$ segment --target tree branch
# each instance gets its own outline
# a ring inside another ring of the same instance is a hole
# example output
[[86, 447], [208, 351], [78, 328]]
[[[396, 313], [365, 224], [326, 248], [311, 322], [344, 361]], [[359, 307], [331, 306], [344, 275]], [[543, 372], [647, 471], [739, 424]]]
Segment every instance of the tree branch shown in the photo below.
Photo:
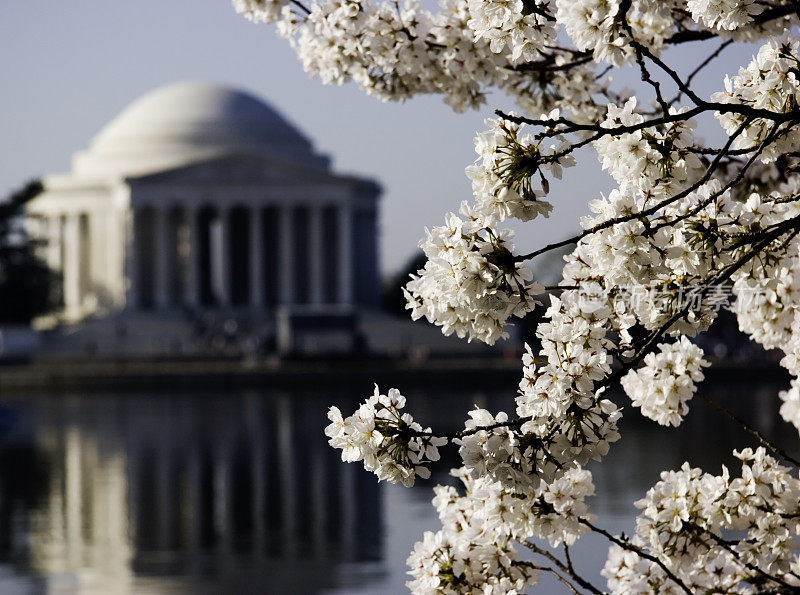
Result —
[[790, 456], [787, 452], [770, 441], [760, 432], [729, 410], [718, 404], [707, 395], [703, 393], [697, 393], [711, 407], [718, 412], [728, 417], [739, 425], [747, 432], [756, 437], [764, 446], [775, 454], [796, 467], [800, 468], [800, 461]]
[[658, 558], [638, 547], [633, 545], [627, 540], [623, 540], [613, 535], [607, 531], [594, 525], [586, 519], [580, 518], [579, 522], [587, 527], [591, 530], [602, 535], [620, 547], [627, 550], [635, 553], [641, 557], [657, 564], [672, 581], [687, 594], [691, 595], [693, 593], [686, 584], [680, 579]]
[[533, 552], [543, 556], [549, 560], [559, 568], [563, 572], [574, 579], [583, 588], [597, 595], [602, 595], [602, 592], [589, 582], [581, 577], [575, 572], [569, 557], [568, 549], [565, 544], [565, 549], [568, 563], [566, 564], [559, 559], [550, 552], [545, 549], [541, 548], [529, 540], [525, 540], [521, 542]]

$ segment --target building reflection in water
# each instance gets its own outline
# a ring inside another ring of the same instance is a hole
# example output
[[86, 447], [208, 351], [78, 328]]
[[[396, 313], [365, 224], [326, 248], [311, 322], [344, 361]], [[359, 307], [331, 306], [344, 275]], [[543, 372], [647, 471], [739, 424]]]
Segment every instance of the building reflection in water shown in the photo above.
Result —
[[[354, 411], [358, 400], [338, 398], [331, 388], [312, 393], [220, 391], [207, 394], [174, 394], [161, 389], [148, 394], [4, 397], [0, 404], [0, 592], [99, 593], [317, 593], [405, 593], [405, 557], [424, 530], [438, 528], [435, 510], [430, 505], [432, 483], [453, 481], [446, 470], [458, 464], [455, 453], [448, 450], [431, 483], [421, 482], [412, 490], [379, 484], [358, 465], [344, 465], [322, 435], [327, 407], [334, 403], [346, 412]], [[633, 530], [634, 505], [665, 469], [677, 469], [684, 460], [717, 474], [721, 462], [738, 471], [730, 450], [754, 444], [753, 438], [695, 397], [687, 421], [675, 431], [644, 419], [627, 403], [618, 441], [600, 465], [592, 465], [597, 494], [590, 503], [600, 525], [614, 532]], [[792, 451], [796, 451], [797, 431], [779, 419], [777, 392], [785, 382], [753, 377], [751, 382], [706, 383], [701, 389]], [[511, 391], [493, 384], [489, 392], [465, 397], [461, 389], [428, 387], [404, 390], [414, 415], [423, 424], [447, 430], [460, 428], [468, 401], [493, 411], [512, 410]], [[574, 556], [598, 583], [608, 544], [589, 535], [574, 545]], [[559, 585], [544, 585], [543, 592], [561, 592]], [[341, 389], [356, 395], [364, 390]], [[625, 397], [611, 395], [624, 405]]]
[[147, 587], [149, 581], [185, 592], [241, 588], [248, 592], [293, 593], [301, 583], [304, 593], [335, 585], [337, 565], [382, 559], [380, 491], [373, 477], [354, 465], [342, 465], [322, 434], [324, 408], [308, 399], [285, 394], [175, 395], [166, 394], [35, 398], [4, 402], [0, 478], [5, 485], [0, 502], [0, 554], [19, 574], [37, 576], [47, 590], [116, 593]]

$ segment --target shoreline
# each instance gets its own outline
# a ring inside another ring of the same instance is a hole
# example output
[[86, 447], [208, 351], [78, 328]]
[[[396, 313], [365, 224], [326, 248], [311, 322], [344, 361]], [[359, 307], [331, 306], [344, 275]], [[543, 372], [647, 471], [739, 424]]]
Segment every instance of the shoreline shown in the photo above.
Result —
[[[293, 386], [329, 386], [332, 381], [347, 385], [398, 383], [446, 382], [455, 386], [469, 386], [478, 383], [496, 382], [500, 385], [515, 386], [521, 378], [521, 360], [516, 357], [492, 358], [438, 358], [418, 361], [368, 358], [329, 360], [271, 360], [257, 361], [235, 360], [192, 360], [138, 361], [84, 360], [39, 362], [0, 365], [0, 395], [12, 391], [128, 390], [158, 387], [196, 389], [200, 388], [243, 387], [265, 388]], [[788, 383], [788, 374], [776, 364], [768, 362], [744, 365], [733, 362], [722, 362], [704, 370], [706, 379], [720, 381], [780, 380], [784, 375]]]

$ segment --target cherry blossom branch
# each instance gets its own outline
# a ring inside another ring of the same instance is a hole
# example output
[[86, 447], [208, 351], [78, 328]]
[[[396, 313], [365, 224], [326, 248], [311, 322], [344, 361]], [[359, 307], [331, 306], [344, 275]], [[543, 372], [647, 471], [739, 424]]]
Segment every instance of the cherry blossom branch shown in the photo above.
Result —
[[623, 28], [627, 34], [634, 49], [634, 58], [639, 68], [642, 81], [653, 87], [656, 96], [656, 100], [660, 107], [663, 114], [669, 114], [669, 106], [663, 97], [660, 82], [653, 79], [642, 57], [646, 55], [643, 48], [636, 40], [633, 31], [627, 18], [627, 14], [632, 5], [632, 0], [624, 0], [619, 4], [618, 13], [622, 15], [621, 22]]
[[[669, 329], [676, 322], [685, 316], [691, 308], [693, 302], [689, 301], [656, 330], [651, 333], [645, 341], [643, 345], [630, 360], [624, 363], [622, 367], [597, 384], [596, 389], [611, 386], [637, 364], [656, 347], [656, 343]], [[752, 249], [719, 273], [711, 277], [698, 287], [701, 289], [706, 288], [725, 281], [748, 262], [760, 254], [762, 250], [776, 239], [791, 229], [796, 225], [800, 225], [800, 214], [781, 223]]]
[[[694, 207], [685, 213], [673, 219], [666, 220], [650, 228], [649, 232], [654, 233], [663, 227], [672, 226], [679, 222], [694, 216], [704, 208], [719, 198], [727, 191], [732, 188], [742, 180], [750, 167], [754, 164], [756, 160], [763, 152], [777, 137], [777, 125], [773, 129], [750, 157], [746, 163], [739, 169], [738, 173], [721, 188], [716, 192], [710, 194], [708, 198], [700, 202]], [[751, 123], [752, 119], [746, 118], [729, 139], [728, 147], [746, 128]], [[715, 159], [715, 164], [718, 164], [721, 157], [726, 151], [725, 146]]]
[[686, 593], [691, 594], [693, 593], [686, 584], [679, 578], [657, 557], [632, 544], [629, 540], [617, 537], [605, 530], [596, 526], [589, 521], [583, 518], [577, 520], [594, 532], [604, 536], [613, 543], [624, 549], [635, 553], [641, 557], [650, 561], [658, 565], [667, 576], [671, 580]]
[[702, 530], [718, 545], [734, 556], [737, 562], [743, 565], [750, 570], [766, 580], [777, 583], [783, 587], [788, 588], [790, 592], [797, 593], [797, 588], [791, 585], [779, 577], [770, 574], [753, 564], [742, 559], [739, 553], [734, 550], [726, 541], [712, 532], [702, 528], [698, 527]]
[[[597, 383], [594, 390], [595, 394], [602, 389], [613, 385], [638, 364], [649, 353], [657, 347], [657, 341], [661, 339], [676, 322], [685, 316], [691, 310], [692, 302], [688, 300], [685, 305], [678, 310], [657, 329], [650, 333], [632, 357], [623, 363], [621, 367]], [[800, 228], [800, 214], [777, 224], [772, 228], [747, 252], [734, 262], [706, 280], [698, 286], [699, 290], [727, 281], [737, 271], [751, 260], [759, 255], [762, 250], [782, 235], [790, 231]], [[532, 418], [525, 416], [454, 432], [409, 431], [410, 435], [418, 437], [428, 437], [445, 438], [451, 440], [469, 436], [481, 431], [490, 431], [501, 428], [511, 428], [521, 426]], [[559, 426], [555, 425], [553, 431]]]
[[576, 235], [561, 241], [549, 244], [542, 248], [527, 254], [514, 257], [519, 261], [528, 260], [555, 249], [575, 244], [583, 238], [618, 224], [647, 217], [694, 192], [709, 179], [721, 161], [725, 153], [746, 128], [749, 123], [749, 119], [745, 119], [729, 138], [706, 169], [705, 173], [693, 184], [684, 190], [640, 212], [616, 217], [600, 223]]
[[[657, 329], [649, 334], [633, 356], [622, 364], [621, 367], [597, 383], [594, 390], [595, 394], [604, 388], [612, 386], [639, 363], [645, 356], [656, 348], [658, 342], [677, 321], [684, 317], [691, 310], [692, 302], [688, 301], [684, 306], [677, 311]], [[733, 263], [708, 279], [697, 287], [701, 290], [728, 280], [735, 272], [760, 254], [762, 250], [783, 234], [800, 227], [800, 214], [771, 228], [757, 244]], [[525, 416], [454, 432], [434, 433], [430, 432], [412, 431], [410, 435], [421, 437], [428, 437], [445, 438], [450, 440], [457, 439], [472, 435], [480, 431], [485, 431], [489, 432], [496, 429], [518, 427], [532, 419]], [[560, 426], [556, 424], [548, 437]]]

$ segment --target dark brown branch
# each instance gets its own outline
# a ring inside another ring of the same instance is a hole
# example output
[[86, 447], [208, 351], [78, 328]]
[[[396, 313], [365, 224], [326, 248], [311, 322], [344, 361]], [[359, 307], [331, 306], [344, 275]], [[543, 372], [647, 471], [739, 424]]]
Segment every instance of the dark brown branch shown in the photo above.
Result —
[[303, 3], [298, 0], [291, 0], [292, 5], [293, 4], [302, 10], [308, 16], [311, 12]]
[[657, 102], [660, 107], [661, 111], [665, 115], [669, 113], [669, 107], [662, 94], [660, 83], [653, 79], [645, 63], [643, 56], [645, 55], [641, 50], [641, 46], [636, 40], [631, 26], [627, 19], [627, 14], [632, 5], [632, 0], [623, 0], [620, 4], [618, 10], [618, 16], [621, 16], [621, 24], [629, 38], [634, 51], [634, 58], [639, 68], [642, 81], [651, 86], [654, 90]]
[[526, 540], [521, 542], [533, 552], [543, 556], [549, 560], [554, 564], [563, 572], [574, 579], [581, 587], [597, 595], [602, 595], [602, 592], [589, 582], [581, 577], [575, 572], [569, 557], [568, 549], [565, 544], [565, 549], [567, 557], [567, 565], [546, 549], [541, 548], [531, 541]]
[[675, 83], [680, 91], [689, 97], [696, 105], [701, 106], [708, 104], [698, 96], [680, 77], [675, 70], [666, 65], [660, 58], [651, 52], [648, 48], [634, 40], [632, 42], [635, 49], [640, 52], [654, 63], [660, 67]]
[[800, 18], [800, 2], [797, 0], [790, 0], [792, 6], [796, 15]]
[[738, 424], [746, 431], [758, 439], [760, 443], [775, 454], [796, 467], [800, 468], [800, 461], [792, 457], [785, 451], [770, 441], [761, 433], [735, 414], [713, 401], [710, 397], [703, 393], [699, 393], [700, 397], [710, 405], [713, 409], [722, 414], [725, 415]]
[[551, 574], [561, 582], [575, 595], [580, 595], [575, 586], [570, 583], [566, 578], [562, 576], [552, 568], [537, 565], [526, 561], [522, 561], [517, 563], [517, 565], [528, 567], [533, 569], [542, 571], [547, 572]]
[[[535, 119], [507, 114], [500, 110], [495, 110], [495, 114], [507, 120], [517, 123], [551, 127], [555, 125], [562, 125], [567, 128], [556, 130], [560, 134], [565, 134], [582, 131], [595, 132], [603, 136], [616, 135], [633, 132], [647, 128], [685, 120], [709, 111], [714, 111], [722, 113], [733, 113], [755, 118], [760, 118], [773, 121], [777, 123], [800, 121], [800, 110], [792, 110], [785, 112], [777, 112], [760, 108], [755, 108], [744, 104], [712, 102], [704, 101], [698, 97], [681, 81], [680, 85], [695, 102], [696, 107], [680, 113], [670, 114], [644, 121], [638, 124], [604, 127], [598, 124], [580, 124], [563, 117], [550, 120]], [[671, 73], [675, 72], [664, 65]], [[660, 63], [665, 64], [656, 58]]]
[[699, 73], [717, 57], [721, 54], [723, 50], [733, 43], [733, 39], [729, 39], [721, 43], [719, 47], [702, 62], [689, 74], [686, 80], [686, 84], [690, 85], [695, 76]]
[[686, 593], [691, 594], [692, 592], [686, 584], [680, 579], [658, 558], [638, 547], [632, 544], [627, 540], [623, 540], [613, 535], [607, 531], [594, 525], [586, 519], [580, 518], [579, 522], [593, 531], [602, 535], [620, 547], [627, 550], [635, 553], [641, 557], [651, 561], [658, 565], [667, 576], [671, 580]]

